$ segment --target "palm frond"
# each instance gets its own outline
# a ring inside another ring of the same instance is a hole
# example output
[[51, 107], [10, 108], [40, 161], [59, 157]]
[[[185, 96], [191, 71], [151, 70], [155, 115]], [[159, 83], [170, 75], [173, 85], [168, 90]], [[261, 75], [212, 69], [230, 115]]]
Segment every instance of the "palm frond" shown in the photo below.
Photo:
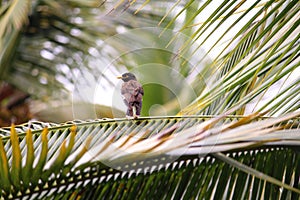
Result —
[[19, 34], [21, 29], [28, 19], [28, 15], [30, 7], [30, 1], [26, 0], [13, 0], [6, 3], [0, 3], [0, 76], [1, 80], [8, 69], [11, 63], [11, 59], [14, 54], [16, 47], [18, 43]]
[[7, 4], [0, 5], [1, 7], [0, 13], [1, 13], [0, 37], [1, 39], [1, 47], [4, 43], [4, 39], [3, 41], [4, 36], [6, 36], [10, 35], [13, 31], [14, 30], [20, 30], [24, 24], [27, 20], [29, 10], [30, 6], [30, 2], [27, 0], [25, 1], [16, 0], [12, 1], [8, 1]]
[[[259, 101], [267, 92], [269, 88], [281, 81], [281, 82], [292, 74], [297, 72], [299, 64], [299, 47], [298, 43], [299, 37], [297, 33], [299, 20], [298, 21], [299, 10], [299, 6], [296, 1], [290, 1], [286, 3], [283, 1], [276, 2], [268, 1], [256, 13], [249, 22], [251, 24], [245, 24], [239, 31], [221, 51], [212, 64], [216, 72], [216, 79], [209, 81], [216, 81], [212, 84], [208, 84], [206, 89], [190, 107], [183, 109], [182, 114], [208, 113], [212, 114], [221, 113], [225, 110], [238, 105], [243, 109], [250, 102], [255, 98]], [[213, 20], [208, 26], [215, 26]], [[269, 106], [269, 110], [273, 111], [274, 107]], [[239, 114], [243, 114], [246, 110], [241, 110]], [[297, 87], [297, 82], [294, 86], [289, 85], [288, 87]], [[260, 110], [261, 106], [257, 106], [256, 110]], [[300, 96], [294, 96], [295, 101], [299, 97]], [[283, 90], [287, 86], [281, 85]], [[214, 44], [209, 51], [215, 48]], [[272, 99], [272, 101], [277, 101], [277, 99]], [[201, 39], [201, 33], [198, 38]], [[217, 42], [221, 40], [222, 36]], [[253, 6], [257, 3], [256, 1]]]
[[[203, 185], [207, 184], [206, 177], [198, 176], [203, 170], [209, 173], [207, 164], [218, 162], [218, 153], [213, 159], [214, 153], [224, 152], [223, 153], [244, 151], [247, 149], [257, 156], [261, 154], [280, 156], [283, 152], [293, 160], [287, 165], [289, 172], [280, 171], [280, 173], [287, 173], [285, 180], [269, 178], [273, 173], [268, 176], [262, 176], [258, 173], [248, 174], [247, 184], [262, 187], [267, 190], [269, 186], [284, 188], [284, 195], [299, 195], [300, 191], [297, 188], [298, 181], [295, 175], [299, 158], [290, 147], [299, 147], [299, 119], [295, 118], [300, 113], [295, 113], [277, 118], [259, 118], [258, 114], [239, 118], [235, 117], [219, 116], [214, 118], [197, 116], [189, 117], [143, 118], [131, 121], [123, 120], [74, 121], [69, 123], [60, 125], [56, 124], [40, 129], [48, 124], [40, 123], [11, 127], [9, 132], [7, 129], [1, 129], [1, 138], [0, 142], [1, 154], [1, 196], [8, 198], [26, 197], [37, 198], [43, 198], [50, 195], [64, 196], [81, 195], [90, 195], [92, 191], [97, 190], [100, 196], [123, 195], [124, 189], [122, 184], [129, 190], [141, 189], [139, 195], [142, 197], [147, 194], [149, 187], [153, 189], [163, 185], [145, 185], [145, 181], [162, 177], [163, 172], [175, 178], [161, 184], [166, 184], [172, 180], [177, 184], [182, 185], [177, 187], [169, 185], [171, 193], [161, 193], [160, 195], [172, 195], [203, 196], [202, 184], [191, 185], [183, 187], [187, 182], [204, 181]], [[271, 173], [257, 168], [261, 166], [255, 160], [256, 166], [244, 161], [243, 159], [252, 159], [246, 155], [228, 154], [255, 169], [268, 173]], [[249, 189], [244, 188], [246, 193], [239, 194], [239, 184], [231, 189], [233, 191], [223, 195], [236, 195], [240, 197], [249, 195]], [[235, 170], [241, 167], [234, 164], [229, 160], [230, 165], [218, 164], [213, 166]], [[211, 198], [218, 195], [211, 186], [210, 191]], [[273, 190], [265, 195], [283, 195]], [[258, 152], [249, 150], [255, 147], [266, 149]], [[257, 182], [256, 176], [269, 184], [262, 186], [261, 181]], [[234, 179], [239, 180], [240, 176], [236, 174]], [[190, 172], [195, 172], [195, 176], [189, 176]], [[32, 131], [29, 126], [38, 128]], [[193, 191], [191, 187], [198, 187]], [[87, 186], [90, 190], [84, 191]], [[213, 181], [218, 181], [216, 176]], [[228, 192], [228, 188], [222, 188]], [[112, 195], [110, 191], [116, 191]], [[260, 159], [265, 159], [263, 155]], [[248, 179], [252, 177], [252, 182]], [[261, 190], [256, 194], [261, 194]]]

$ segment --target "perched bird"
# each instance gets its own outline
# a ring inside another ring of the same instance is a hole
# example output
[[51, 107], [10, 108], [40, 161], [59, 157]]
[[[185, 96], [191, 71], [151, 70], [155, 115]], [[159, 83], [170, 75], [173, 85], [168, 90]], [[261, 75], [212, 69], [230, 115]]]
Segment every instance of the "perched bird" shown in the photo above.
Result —
[[128, 108], [127, 109], [126, 116], [136, 118], [140, 115], [142, 107], [142, 98], [144, 94], [144, 91], [141, 84], [138, 82], [134, 74], [130, 73], [125, 73], [120, 76], [116, 77], [123, 80], [124, 82], [122, 85], [121, 92], [124, 102]]

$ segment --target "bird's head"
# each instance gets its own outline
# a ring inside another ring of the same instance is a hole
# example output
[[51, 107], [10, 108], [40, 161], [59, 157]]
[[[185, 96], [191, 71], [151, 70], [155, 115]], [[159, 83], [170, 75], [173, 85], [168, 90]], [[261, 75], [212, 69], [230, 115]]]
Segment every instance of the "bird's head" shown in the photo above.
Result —
[[136, 78], [134, 74], [130, 73], [126, 73], [122, 74], [122, 76], [119, 76], [116, 78], [121, 79], [125, 82], [127, 82], [131, 80], [136, 80]]

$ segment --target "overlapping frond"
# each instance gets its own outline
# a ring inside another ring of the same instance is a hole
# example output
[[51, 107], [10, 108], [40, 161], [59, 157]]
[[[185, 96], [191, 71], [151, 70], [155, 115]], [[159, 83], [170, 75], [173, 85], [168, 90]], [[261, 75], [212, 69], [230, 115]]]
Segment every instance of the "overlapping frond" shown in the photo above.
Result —
[[[181, 173], [189, 169], [194, 170], [204, 170], [204, 166], [211, 162], [218, 162], [218, 153], [213, 160], [214, 153], [239, 152], [239, 149], [250, 149], [254, 147], [263, 147], [269, 149], [262, 151], [267, 154], [272, 153], [276, 154], [281, 151], [280, 146], [293, 147], [300, 145], [299, 130], [299, 120], [295, 117], [299, 116], [299, 112], [278, 118], [260, 119], [258, 115], [252, 115], [240, 118], [224, 116], [202, 118], [198, 116], [192, 117], [143, 118], [136, 120], [129, 121], [121, 119], [117, 120], [103, 120], [86, 122], [82, 121], [59, 125], [55, 124], [47, 128], [39, 129], [47, 125], [42, 123], [32, 123], [31, 127], [40, 127], [36, 130], [32, 130], [27, 126], [11, 127], [9, 132], [4, 129], [0, 130], [2, 135], [0, 143], [1, 153], [1, 196], [8, 198], [25, 197], [40, 198], [52, 195], [77, 195], [76, 192], [83, 191], [86, 196], [90, 191], [84, 192], [83, 185], [89, 185], [92, 190], [98, 188], [96, 182], [101, 183], [105, 187], [110, 185], [106, 183], [119, 185], [120, 181], [128, 186], [129, 182], [135, 183], [137, 187], [127, 188], [134, 190], [138, 187], [142, 187], [141, 196], [146, 195], [148, 187], [138, 180], [152, 178], [159, 176], [164, 172], [169, 173]], [[258, 171], [254, 171], [250, 176], [260, 178], [285, 190], [290, 191], [284, 193], [294, 195], [300, 192], [297, 188], [298, 180], [291, 182], [274, 180], [268, 176], [262, 176]], [[185, 190], [189, 191], [187, 195], [201, 196], [201, 190], [191, 192], [189, 187], [180, 189], [175, 187], [171, 190], [175, 193], [182, 194]], [[289, 163], [289, 175], [286, 180], [295, 179], [296, 165]], [[186, 181], [192, 181], [201, 180], [201, 177], [190, 177], [185, 174], [182, 178]], [[107, 195], [111, 188], [98, 191], [98, 195]], [[285, 152], [292, 158], [295, 154], [290, 150]], [[233, 164], [233, 167], [241, 168], [240, 166]], [[211, 196], [218, 195], [212, 191]], [[257, 187], [257, 183], [253, 183], [253, 187]], [[296, 155], [294, 162], [299, 159]], [[119, 189], [115, 188], [117, 195]], [[177, 184], [183, 184], [178, 180]], [[273, 195], [278, 196], [279, 192]]]

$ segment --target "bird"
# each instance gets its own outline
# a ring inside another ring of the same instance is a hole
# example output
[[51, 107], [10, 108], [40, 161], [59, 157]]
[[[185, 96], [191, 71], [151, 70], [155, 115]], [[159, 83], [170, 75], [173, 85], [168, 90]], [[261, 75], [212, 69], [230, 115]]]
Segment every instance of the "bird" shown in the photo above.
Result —
[[121, 93], [124, 102], [127, 107], [127, 109], [126, 116], [129, 118], [133, 117], [135, 119], [139, 117], [141, 112], [142, 106], [142, 100], [144, 93], [143, 87], [142, 86], [137, 80], [134, 74], [127, 72], [116, 78], [123, 80], [124, 81], [121, 88]]

